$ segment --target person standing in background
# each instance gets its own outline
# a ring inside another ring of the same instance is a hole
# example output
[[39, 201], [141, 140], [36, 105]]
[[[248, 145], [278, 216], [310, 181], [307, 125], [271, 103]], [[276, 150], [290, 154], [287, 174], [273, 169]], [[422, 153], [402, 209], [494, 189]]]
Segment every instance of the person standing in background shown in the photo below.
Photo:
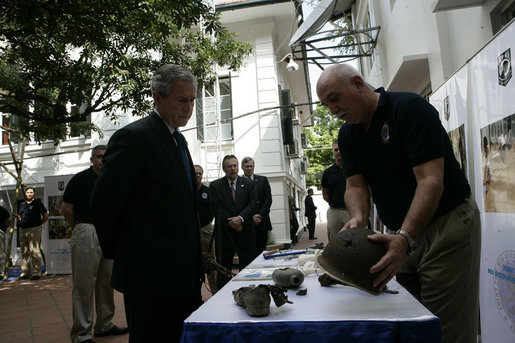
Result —
[[334, 164], [330, 167], [324, 170], [321, 181], [323, 198], [329, 205], [327, 212], [327, 232], [329, 241], [337, 234], [350, 219], [350, 213], [346, 207], [344, 198], [346, 187], [345, 177], [343, 173], [343, 166], [337, 139], [332, 144], [332, 149], [335, 160]]
[[[235, 155], [226, 155], [223, 160], [222, 165], [225, 176], [210, 183], [210, 202], [211, 208], [215, 215], [215, 224], [216, 246], [217, 262], [228, 269], [232, 269], [234, 254], [237, 253], [239, 261], [239, 269], [240, 271], [248, 265], [255, 257], [255, 237], [253, 217], [256, 208], [257, 200], [257, 196], [254, 183], [246, 178], [238, 176], [238, 161]], [[229, 281], [228, 277], [218, 272], [217, 277], [218, 289], [221, 289]]]
[[104, 258], [98, 240], [95, 228], [92, 222], [89, 205], [90, 197], [99, 172], [102, 166], [102, 159], [106, 149], [106, 145], [98, 145], [93, 147], [90, 159], [92, 165], [87, 169], [73, 176], [68, 183], [65, 190], [61, 207], [61, 212], [72, 229], [70, 244], [72, 264], [72, 317], [73, 323], [70, 335], [72, 343], [93, 343], [91, 336], [94, 312], [96, 312], [94, 335], [98, 337], [126, 334], [130, 330], [126, 327], [118, 327], [111, 322], [113, 318], [115, 309], [114, 300], [114, 292], [110, 284], [112, 272], [113, 261]]
[[[200, 236], [201, 244], [201, 248], [203, 259], [210, 258], [216, 261], [215, 252], [215, 245], [213, 233], [213, 226], [212, 224], [214, 216], [209, 203], [209, 187], [202, 184], [203, 172], [203, 168], [199, 165], [194, 165], [195, 170], [196, 182], [199, 198], [199, 214], [201, 229]], [[213, 295], [217, 292], [216, 277], [217, 272], [213, 270], [206, 271], [210, 291]]]
[[307, 192], [308, 192], [308, 194], [305, 199], [305, 215], [308, 219], [308, 227], [309, 239], [311, 240], [315, 240], [318, 238], [314, 236], [315, 230], [316, 211], [317, 207], [315, 206], [312, 197], [313, 193], [314, 195], [313, 189], [309, 188]]
[[253, 215], [254, 226], [256, 237], [256, 255], [261, 254], [266, 248], [268, 241], [268, 232], [272, 230], [272, 227], [270, 217], [270, 208], [272, 204], [272, 199], [271, 188], [267, 177], [265, 176], [254, 174], [255, 161], [250, 157], [244, 157], [241, 163], [244, 174], [244, 177], [254, 181], [256, 191], [258, 198], [257, 213]]
[[48, 219], [49, 215], [47, 210], [40, 200], [35, 198], [35, 190], [32, 186], [25, 189], [25, 200], [20, 204], [18, 212], [18, 224], [20, 235], [20, 245], [22, 252], [22, 263], [20, 279], [29, 279], [33, 281], [41, 279], [42, 267], [41, 242], [42, 226]]

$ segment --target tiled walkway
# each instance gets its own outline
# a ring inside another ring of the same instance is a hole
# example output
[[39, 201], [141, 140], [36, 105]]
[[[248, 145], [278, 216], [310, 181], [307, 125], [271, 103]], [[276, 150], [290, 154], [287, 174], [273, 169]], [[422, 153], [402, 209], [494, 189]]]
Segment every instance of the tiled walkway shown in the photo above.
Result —
[[[41, 280], [36, 281], [20, 280], [0, 282], [0, 343], [70, 343], [69, 333], [72, 324], [71, 285], [71, 275], [51, 275], [43, 276]], [[315, 235], [319, 240], [308, 240], [307, 232], [302, 232], [298, 243], [293, 249], [303, 249], [319, 242], [327, 243], [326, 223], [317, 223]], [[115, 291], [115, 303], [116, 309], [113, 324], [120, 326], [126, 326], [123, 299], [122, 294]], [[127, 343], [129, 334], [119, 336], [93, 338], [96, 343]], [[207, 300], [210, 296], [209, 292], [203, 286], [203, 299]]]

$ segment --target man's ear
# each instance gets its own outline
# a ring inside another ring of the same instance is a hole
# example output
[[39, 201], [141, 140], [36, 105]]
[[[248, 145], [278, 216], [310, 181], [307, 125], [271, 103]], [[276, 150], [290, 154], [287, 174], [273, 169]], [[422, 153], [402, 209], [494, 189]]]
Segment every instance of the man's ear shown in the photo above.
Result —
[[155, 104], [159, 104], [161, 103], [161, 99], [162, 99], [160, 94], [158, 93], [160, 92], [153, 91], [152, 94], [154, 101]]
[[355, 76], [351, 77], [351, 85], [359, 89], [363, 88], [364, 84], [364, 83], [363, 79], [359, 76], [357, 75], [353, 75]]

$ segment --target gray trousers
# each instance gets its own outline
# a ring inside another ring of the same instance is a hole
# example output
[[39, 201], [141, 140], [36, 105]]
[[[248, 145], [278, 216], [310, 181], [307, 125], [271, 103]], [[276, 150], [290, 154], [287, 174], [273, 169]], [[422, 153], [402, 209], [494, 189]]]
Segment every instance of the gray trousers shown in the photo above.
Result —
[[95, 333], [103, 333], [111, 329], [113, 325], [111, 321], [113, 317], [115, 308], [113, 296], [114, 292], [110, 284], [112, 272], [113, 261], [104, 259], [102, 253], [94, 226], [86, 223], [78, 223], [73, 230], [70, 243], [71, 248], [72, 268], [72, 281], [73, 285], [72, 294], [72, 309], [73, 325], [70, 334], [71, 339], [73, 343], [78, 343], [92, 338], [91, 332], [93, 320], [93, 313], [95, 308], [96, 314], [96, 318], [94, 330]]
[[420, 233], [416, 240], [418, 247], [413, 255], [407, 257], [397, 275], [397, 280], [420, 299], [441, 320], [443, 343], [476, 343], [478, 331], [479, 291], [479, 276], [481, 241], [480, 217], [476, 203], [472, 198], [436, 220]]
[[20, 228], [19, 232], [20, 234], [20, 244], [22, 255], [21, 276], [41, 276], [42, 258], [40, 249], [42, 230], [42, 226], [35, 226], [37, 227], [24, 228]]
[[336, 235], [351, 218], [349, 210], [345, 208], [341, 208], [329, 207], [327, 211], [327, 232], [329, 241]]
[[[215, 249], [215, 243], [214, 239], [210, 248], [211, 239], [213, 234], [213, 226], [211, 222], [201, 228], [201, 233], [200, 237], [201, 243], [201, 250], [203, 255], [207, 255], [212, 256], [213, 259], [216, 260]], [[206, 273], [210, 290], [211, 290], [212, 294], [216, 293], [218, 289], [217, 288], [216, 278], [217, 272], [213, 270]]]

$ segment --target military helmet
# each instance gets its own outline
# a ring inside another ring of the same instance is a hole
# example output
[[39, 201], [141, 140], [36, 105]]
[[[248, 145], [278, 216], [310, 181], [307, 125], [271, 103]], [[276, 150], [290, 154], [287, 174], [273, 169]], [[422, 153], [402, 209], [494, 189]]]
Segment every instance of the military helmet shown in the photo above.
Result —
[[370, 268], [379, 261], [387, 251], [382, 243], [372, 242], [368, 240], [367, 236], [375, 233], [365, 228], [352, 228], [338, 233], [327, 245], [322, 254], [318, 256], [317, 260], [319, 264], [331, 277], [348, 285], [353, 286], [375, 295], [381, 294], [379, 290], [373, 286], [373, 281], [376, 277], [378, 273], [370, 274]]

